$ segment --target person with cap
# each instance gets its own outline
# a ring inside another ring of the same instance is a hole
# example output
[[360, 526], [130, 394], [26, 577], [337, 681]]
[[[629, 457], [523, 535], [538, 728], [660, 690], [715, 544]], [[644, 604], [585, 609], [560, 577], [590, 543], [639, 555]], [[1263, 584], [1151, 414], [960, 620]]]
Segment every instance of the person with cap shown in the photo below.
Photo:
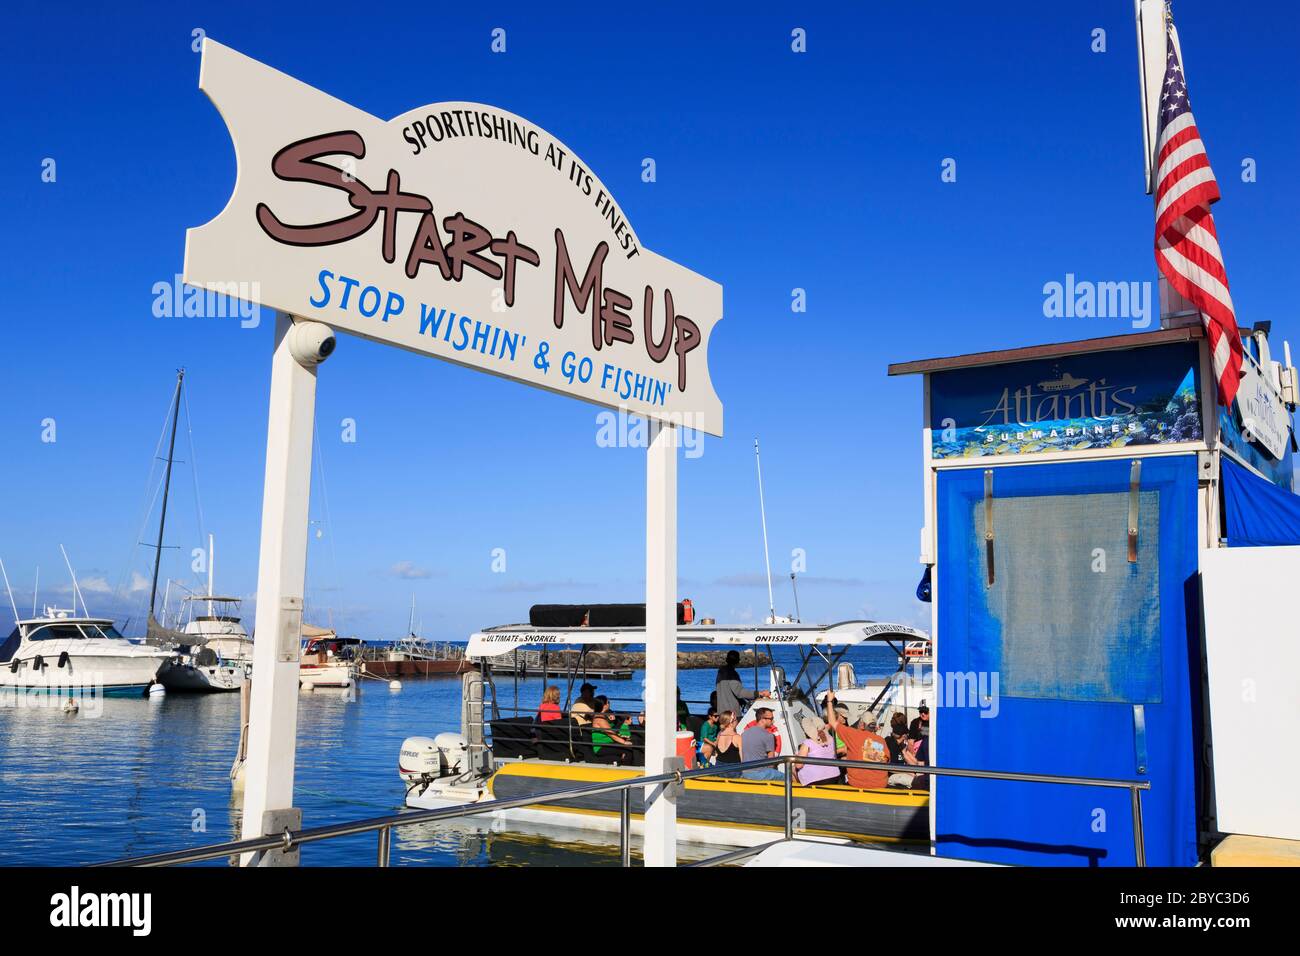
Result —
[[[836, 755], [836, 745], [833, 737], [828, 733], [826, 724], [816, 716], [809, 715], [802, 718], [801, 725], [806, 738], [797, 751], [798, 756], [828, 759], [834, 759]], [[841, 772], [838, 767], [821, 765], [807, 765], [795, 760], [793, 764], [800, 785], [809, 786], [837, 783]]]
[[[756, 721], [741, 734], [741, 762], [757, 761], [777, 756], [773, 731], [774, 717], [772, 709], [765, 706], [760, 706], [755, 710]], [[785, 775], [776, 767], [749, 768], [743, 771], [743, 777], [758, 780], [783, 780]]]
[[922, 701], [919, 707], [917, 708], [918, 716], [911, 721], [909, 728], [909, 735], [928, 736], [929, 730], [930, 711], [926, 702]]
[[740, 659], [739, 653], [733, 649], [727, 652], [725, 664], [718, 669], [715, 681], [715, 696], [714, 707], [719, 713], [729, 710], [741, 715], [745, 709], [744, 704], [757, 698], [765, 698], [770, 695], [765, 691], [751, 690], [744, 685], [736, 668]]
[[570, 715], [580, 726], [590, 723], [590, 715], [598, 712], [595, 693], [596, 687], [589, 683], [583, 683], [580, 688], [580, 694], [570, 707]]
[[[872, 731], [859, 730], [849, 724], [845, 712], [838, 708], [833, 689], [826, 694], [826, 720], [832, 732], [844, 742], [845, 748], [844, 758], [849, 760], [885, 764], [889, 762], [889, 753], [885, 740]], [[846, 770], [846, 781], [849, 786], [861, 789], [875, 789], [887, 787], [888, 772], [853, 767]]]

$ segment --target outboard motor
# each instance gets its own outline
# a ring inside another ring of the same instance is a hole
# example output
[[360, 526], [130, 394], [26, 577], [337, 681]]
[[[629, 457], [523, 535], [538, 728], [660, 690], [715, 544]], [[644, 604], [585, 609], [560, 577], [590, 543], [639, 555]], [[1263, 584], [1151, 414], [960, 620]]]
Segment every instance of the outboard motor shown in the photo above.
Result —
[[427, 736], [408, 737], [402, 742], [399, 753], [399, 775], [408, 785], [441, 776], [441, 756], [435, 741]]
[[835, 690], [853, 689], [856, 685], [856, 678], [854, 669], [852, 664], [847, 662], [842, 662], [836, 667]]
[[443, 733], [434, 738], [423, 736], [410, 737], [403, 741], [399, 753], [399, 775], [407, 784], [416, 784], [463, 773], [468, 769], [469, 763], [467, 742], [462, 735], [454, 733]]

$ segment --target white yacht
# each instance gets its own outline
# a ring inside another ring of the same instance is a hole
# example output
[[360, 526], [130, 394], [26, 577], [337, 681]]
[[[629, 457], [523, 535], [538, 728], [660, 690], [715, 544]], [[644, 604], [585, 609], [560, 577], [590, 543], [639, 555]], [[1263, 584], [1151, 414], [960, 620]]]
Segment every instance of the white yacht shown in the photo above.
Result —
[[148, 690], [169, 668], [170, 654], [165, 650], [131, 642], [117, 631], [111, 619], [77, 616], [74, 611], [47, 607], [43, 616], [17, 621], [14, 630], [0, 646], [0, 693], [56, 693], [69, 696], [145, 696]]
[[251, 676], [253, 643], [241, 621], [239, 614], [241, 602], [239, 598], [209, 594], [192, 596], [185, 599], [185, 623], [181, 632], [187, 640], [183, 645], [190, 648], [190, 652], [178, 654], [172, 666], [163, 676], [163, 682], [170, 689], [205, 692], [237, 692], [246, 676]]

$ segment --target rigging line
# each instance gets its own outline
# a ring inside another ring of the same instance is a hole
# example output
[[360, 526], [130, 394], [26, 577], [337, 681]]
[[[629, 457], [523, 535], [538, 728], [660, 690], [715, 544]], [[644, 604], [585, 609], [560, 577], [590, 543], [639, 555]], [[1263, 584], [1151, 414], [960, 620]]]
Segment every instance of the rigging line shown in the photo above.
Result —
[[[146, 503], [137, 532], [132, 540], [121, 572], [117, 581], [116, 594], [121, 595], [128, 575], [133, 571], [133, 564], [136, 551], [143, 536], [160, 487], [154, 487], [155, 473], [158, 469], [162, 446], [167, 433], [168, 422], [171, 416], [172, 405], [176, 399], [174, 393], [167, 406], [144, 489], [144, 496]], [[155, 488], [151, 496], [150, 488]]]
[[189, 447], [189, 460], [193, 483], [200, 544], [206, 542], [205, 524], [199, 489], [197, 461], [192, 434], [192, 422], [187, 392], [183, 396], [187, 426], [187, 436]]
[[334, 543], [334, 538], [323, 459], [323, 453], [319, 436], [318, 422], [313, 421], [314, 445], [321, 490], [322, 510], [330, 558], [331, 567], [330, 571], [335, 587], [340, 581], [338, 570], [337, 555]]

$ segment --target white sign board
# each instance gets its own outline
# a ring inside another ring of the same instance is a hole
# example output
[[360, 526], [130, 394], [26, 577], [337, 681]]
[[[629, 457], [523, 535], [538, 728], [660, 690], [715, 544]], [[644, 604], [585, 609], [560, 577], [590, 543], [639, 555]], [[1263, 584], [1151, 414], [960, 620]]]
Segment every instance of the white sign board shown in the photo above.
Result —
[[1297, 795], [1300, 791], [1300, 767], [1294, 759], [1294, 742], [1300, 734], [1300, 692], [1296, 689], [1300, 668], [1300, 626], [1295, 617], [1294, 591], [1300, 576], [1300, 547], [1211, 548], [1200, 552], [1217, 826], [1222, 832], [1300, 840], [1300, 814], [1297, 810]]
[[1258, 443], [1275, 459], [1282, 460], [1290, 439], [1290, 415], [1280, 396], [1251, 357], [1246, 356], [1242, 362], [1240, 385], [1235, 399], [1239, 411], [1244, 435], [1247, 439]]
[[187, 232], [184, 282], [219, 291], [254, 288], [259, 304], [375, 340], [612, 407], [721, 436], [724, 411], [711, 383], [707, 359], [710, 335], [722, 312], [721, 286], [645, 248], [609, 191], [582, 160], [552, 135], [512, 113], [482, 104], [451, 102], [424, 106], [385, 122], [207, 38], [199, 85], [220, 111], [234, 143], [239, 172], [234, 193], [218, 217]]

